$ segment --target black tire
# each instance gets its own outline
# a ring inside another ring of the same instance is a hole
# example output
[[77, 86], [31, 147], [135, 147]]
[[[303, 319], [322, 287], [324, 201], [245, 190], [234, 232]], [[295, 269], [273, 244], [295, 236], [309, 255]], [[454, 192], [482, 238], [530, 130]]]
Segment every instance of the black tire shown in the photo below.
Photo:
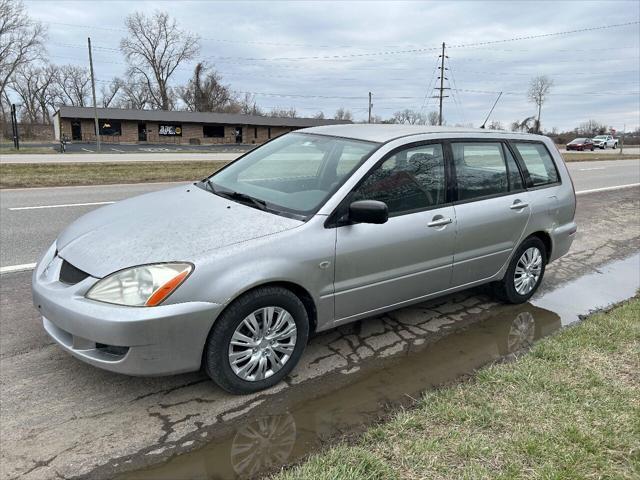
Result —
[[[309, 334], [309, 321], [306, 309], [300, 299], [289, 290], [279, 287], [263, 287], [249, 292], [235, 300], [220, 316], [216, 321], [207, 339], [203, 361], [205, 371], [214, 382], [227, 392], [234, 394], [248, 394], [272, 387], [281, 381], [296, 366], [306, 346]], [[282, 368], [269, 377], [262, 380], [249, 381], [241, 378], [232, 370], [228, 355], [231, 338], [239, 324], [249, 315], [259, 309], [267, 306], [273, 306], [282, 308], [291, 314], [296, 325], [297, 335], [294, 351]]]
[[[528, 301], [538, 288], [544, 276], [547, 258], [547, 254], [545, 244], [537, 237], [527, 237], [518, 248], [512, 258], [503, 279], [494, 284], [494, 290], [495, 296], [503, 302], [515, 304], [520, 304]], [[518, 263], [524, 252], [531, 248], [537, 248], [541, 255], [542, 259], [540, 275], [536, 283], [530, 291], [523, 295], [517, 292], [515, 285], [515, 271]]]

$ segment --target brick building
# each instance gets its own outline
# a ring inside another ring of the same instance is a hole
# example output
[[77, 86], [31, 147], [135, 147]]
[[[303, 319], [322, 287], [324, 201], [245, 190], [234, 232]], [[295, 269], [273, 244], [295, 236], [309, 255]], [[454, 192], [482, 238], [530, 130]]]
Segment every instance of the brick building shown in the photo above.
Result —
[[[97, 108], [101, 141], [117, 143], [160, 143], [183, 144], [259, 144], [277, 136], [297, 129], [315, 126], [350, 122], [332, 120], [305, 118], [283, 118], [236, 114], [149, 110], [137, 110], [106, 108]], [[94, 111], [92, 107], [73, 107], [63, 106], [53, 115], [55, 140], [64, 136], [72, 141], [83, 142], [95, 142]]]

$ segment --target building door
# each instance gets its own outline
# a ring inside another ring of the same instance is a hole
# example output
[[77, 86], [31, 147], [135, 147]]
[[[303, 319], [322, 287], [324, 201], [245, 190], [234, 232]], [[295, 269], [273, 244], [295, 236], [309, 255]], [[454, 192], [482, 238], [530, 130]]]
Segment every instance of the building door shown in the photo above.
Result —
[[147, 134], [146, 123], [138, 123], [138, 141], [142, 142], [146, 142], [147, 140]]
[[79, 120], [75, 120], [71, 122], [71, 130], [72, 140], [77, 141], [75, 140], [79, 141], [82, 140], [82, 136], [81, 123]]
[[238, 144], [242, 143], [243, 138], [242, 137], [242, 127], [236, 127], [235, 132], [235, 142]]

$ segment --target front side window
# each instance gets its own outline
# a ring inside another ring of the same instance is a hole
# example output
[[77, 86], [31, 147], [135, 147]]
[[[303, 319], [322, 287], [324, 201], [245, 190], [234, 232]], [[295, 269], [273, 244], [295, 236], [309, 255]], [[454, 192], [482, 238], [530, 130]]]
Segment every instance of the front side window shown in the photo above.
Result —
[[379, 145], [375, 143], [321, 135], [291, 133], [282, 136], [254, 150], [209, 178], [210, 182], [201, 183], [201, 188], [213, 189], [215, 193], [245, 202], [254, 206], [261, 204], [269, 211], [303, 217], [307, 216], [321, 206], [369, 155]]
[[540, 143], [515, 143], [515, 146], [522, 159], [531, 179], [533, 186], [539, 186], [559, 182], [558, 173], [554, 163], [548, 151], [544, 145]]
[[462, 201], [471, 200], [476, 198], [507, 193], [509, 189], [508, 173], [501, 143], [479, 143], [465, 142], [463, 143], [452, 143], [452, 148], [458, 188], [458, 199]]
[[373, 170], [366, 179], [353, 193], [351, 201], [364, 200], [378, 200], [387, 204], [390, 216], [429, 208], [446, 203], [445, 168], [442, 147], [439, 143], [409, 148], [396, 153]]

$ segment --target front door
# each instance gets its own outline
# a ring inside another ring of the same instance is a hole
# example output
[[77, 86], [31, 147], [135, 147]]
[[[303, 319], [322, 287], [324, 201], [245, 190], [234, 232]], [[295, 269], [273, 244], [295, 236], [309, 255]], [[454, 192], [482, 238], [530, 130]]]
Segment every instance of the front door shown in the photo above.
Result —
[[146, 123], [138, 123], [138, 141], [142, 142], [146, 142], [147, 140], [147, 134]]
[[509, 259], [512, 251], [519, 243], [530, 217], [529, 194], [524, 188], [523, 177], [510, 151], [500, 142], [452, 142], [453, 161], [457, 182], [458, 199], [455, 205], [455, 213], [457, 221], [457, 232], [453, 271], [453, 286], [459, 286], [489, 278], [496, 274]]
[[235, 141], [237, 144], [241, 144], [243, 142], [242, 127], [236, 127], [235, 130]]
[[78, 141], [82, 140], [82, 136], [81, 123], [79, 120], [75, 120], [71, 122], [71, 130], [72, 140], [77, 141]]
[[356, 200], [370, 199], [386, 202], [390, 217], [386, 224], [350, 224], [337, 227], [335, 270], [335, 318], [339, 323], [404, 302], [417, 299], [449, 288], [453, 258], [456, 222], [453, 206], [448, 204], [443, 153], [441, 144], [431, 144], [409, 147], [394, 154], [377, 166], [346, 200], [346, 204]]

